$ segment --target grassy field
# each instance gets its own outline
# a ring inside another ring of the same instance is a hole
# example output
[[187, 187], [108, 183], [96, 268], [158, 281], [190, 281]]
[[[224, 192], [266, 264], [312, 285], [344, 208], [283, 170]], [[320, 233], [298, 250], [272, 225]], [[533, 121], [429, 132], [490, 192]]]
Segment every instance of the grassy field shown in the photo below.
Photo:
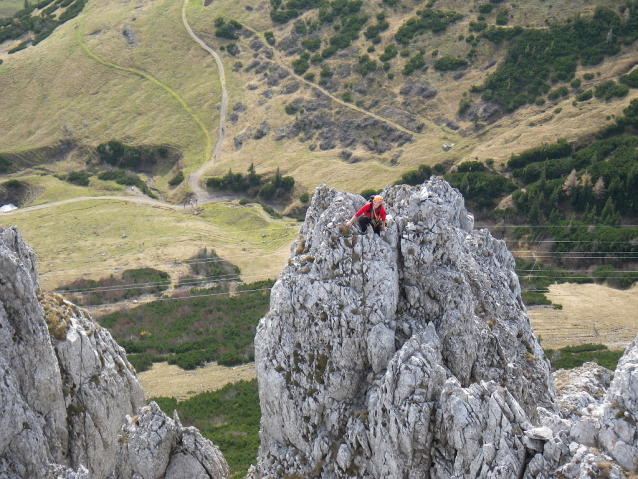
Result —
[[166, 362], [154, 363], [152, 369], [138, 374], [138, 378], [148, 400], [153, 397], [171, 397], [181, 401], [203, 392], [218, 390], [227, 384], [243, 380], [249, 381], [256, 377], [254, 362], [234, 367], [226, 367], [213, 364], [190, 371], [186, 371], [174, 365], [170, 365]]
[[98, 279], [120, 270], [142, 267], [152, 267], [168, 272], [175, 278], [188, 274], [188, 267], [178, 262], [191, 257], [201, 248], [215, 249], [219, 256], [239, 266], [245, 281], [249, 282], [276, 277], [288, 258], [290, 245], [297, 235], [298, 223], [270, 218], [257, 206], [235, 206], [228, 204], [209, 204], [202, 208], [200, 214], [194, 215], [188, 210], [139, 205], [117, 200], [89, 200], [46, 208], [30, 212], [18, 212], [0, 217], [1, 226], [17, 225], [27, 242], [37, 253], [43, 289], [50, 290], [80, 277]]
[[7, 17], [13, 15], [17, 11], [23, 8], [25, 2], [17, 0], [0, 0], [0, 17]]
[[627, 290], [618, 290], [595, 284], [578, 284], [565, 283], [551, 286], [546, 295], [552, 302], [564, 306], [561, 310], [543, 307], [533, 307], [528, 312], [536, 335], [542, 338], [542, 346], [546, 349], [557, 349], [566, 346], [574, 346], [587, 343], [603, 343], [611, 349], [624, 349], [630, 341], [634, 339], [638, 330], [638, 284]]

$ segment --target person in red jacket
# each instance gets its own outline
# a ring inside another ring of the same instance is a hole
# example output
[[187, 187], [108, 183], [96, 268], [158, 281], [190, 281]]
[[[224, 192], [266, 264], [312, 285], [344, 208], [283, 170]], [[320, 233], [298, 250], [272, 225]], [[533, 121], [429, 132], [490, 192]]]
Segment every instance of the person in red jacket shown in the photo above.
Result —
[[362, 233], [365, 233], [369, 224], [372, 224], [375, 233], [378, 234], [385, 229], [386, 223], [386, 213], [382, 203], [384, 199], [380, 196], [375, 196], [367, 203], [347, 222], [344, 224], [349, 228], [358, 217], [358, 223]]

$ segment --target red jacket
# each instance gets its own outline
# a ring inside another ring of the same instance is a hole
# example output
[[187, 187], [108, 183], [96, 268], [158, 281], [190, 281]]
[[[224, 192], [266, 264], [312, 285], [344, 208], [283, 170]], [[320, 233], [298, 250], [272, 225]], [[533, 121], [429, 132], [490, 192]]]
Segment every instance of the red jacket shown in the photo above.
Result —
[[386, 222], [386, 213], [384, 208], [382, 204], [376, 211], [372, 206], [372, 203], [368, 202], [354, 215], [357, 217], [361, 216], [363, 214], [369, 218], [372, 219], [371, 213], [375, 214], [374, 215], [375, 219], [380, 220]]

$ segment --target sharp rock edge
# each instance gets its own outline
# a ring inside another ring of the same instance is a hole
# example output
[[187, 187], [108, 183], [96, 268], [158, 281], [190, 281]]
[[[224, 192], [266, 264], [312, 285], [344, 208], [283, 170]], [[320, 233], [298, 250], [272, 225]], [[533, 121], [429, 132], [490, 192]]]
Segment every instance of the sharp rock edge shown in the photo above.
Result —
[[196, 429], [182, 426], [178, 418], [170, 419], [153, 403], [145, 406], [143, 392], [123, 349], [115, 342], [107, 331], [91, 320], [87, 312], [57, 295], [41, 295], [34, 251], [23, 242], [17, 228], [0, 228], [0, 383], [0, 479], [27, 478], [118, 478], [228, 478], [228, 465], [217, 447], [203, 437]]
[[292, 245], [290, 260], [271, 291], [271, 310], [259, 323], [255, 340], [257, 372], [262, 413], [259, 459], [247, 477], [396, 478], [508, 478], [589, 477], [604, 467], [610, 477], [620, 477], [620, 467], [635, 468], [636, 450], [636, 344], [631, 345], [619, 368], [629, 372], [620, 381], [618, 371], [606, 395], [606, 385], [576, 380], [573, 388], [587, 395], [587, 386], [596, 388], [598, 416], [589, 414], [595, 432], [587, 431], [583, 415], [559, 415], [570, 399], [556, 396], [548, 363], [534, 334], [522, 302], [513, 259], [504, 242], [493, 238], [487, 230], [473, 230], [473, 217], [465, 210], [462, 195], [436, 176], [422, 186], [386, 188], [382, 194], [391, 219], [383, 234], [352, 235], [342, 224], [366, 202], [362, 197], [323, 186], [317, 187], [297, 241]]

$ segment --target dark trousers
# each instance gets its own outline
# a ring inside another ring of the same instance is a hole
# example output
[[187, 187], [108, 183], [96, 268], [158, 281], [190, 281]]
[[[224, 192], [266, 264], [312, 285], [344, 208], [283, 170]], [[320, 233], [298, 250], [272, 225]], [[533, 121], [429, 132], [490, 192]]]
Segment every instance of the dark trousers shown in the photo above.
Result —
[[[358, 217], [358, 221], [359, 227], [362, 233], [365, 234], [367, 230], [368, 225], [372, 223], [371, 219], [364, 215], [363, 213], [362, 215]], [[381, 227], [381, 222], [380, 222], [375, 225], [373, 223], [373, 229], [375, 233], [380, 235]]]

